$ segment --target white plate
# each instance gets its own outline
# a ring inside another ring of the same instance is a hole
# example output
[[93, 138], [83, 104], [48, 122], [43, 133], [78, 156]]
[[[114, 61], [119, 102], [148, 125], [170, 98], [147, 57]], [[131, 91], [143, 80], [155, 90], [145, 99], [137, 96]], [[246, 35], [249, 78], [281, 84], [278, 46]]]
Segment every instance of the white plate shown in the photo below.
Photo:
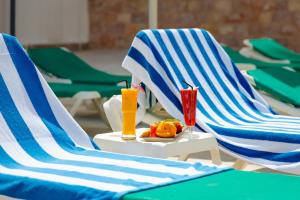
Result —
[[184, 134], [185, 128], [183, 128], [183, 131], [177, 134], [176, 135], [174, 138], [169, 138], [153, 137], [145, 137], [139, 138], [143, 141], [148, 142], [168, 142], [173, 141], [180, 137]]

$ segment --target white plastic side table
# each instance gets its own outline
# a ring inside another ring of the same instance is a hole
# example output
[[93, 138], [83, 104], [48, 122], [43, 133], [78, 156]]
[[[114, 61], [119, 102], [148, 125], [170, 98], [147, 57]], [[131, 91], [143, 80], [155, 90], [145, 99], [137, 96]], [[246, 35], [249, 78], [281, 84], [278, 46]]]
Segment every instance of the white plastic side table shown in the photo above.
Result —
[[193, 137], [188, 137], [184, 135], [171, 142], [147, 142], [143, 141], [139, 137], [143, 132], [147, 130], [146, 128], [141, 128], [136, 130], [137, 134], [137, 139], [129, 141], [122, 140], [121, 136], [121, 132], [113, 132], [109, 133], [99, 134], [94, 137], [94, 141], [102, 150], [117, 153], [127, 154], [134, 155], [159, 158], [166, 158], [176, 156], [178, 156], [178, 159], [183, 161], [187, 160], [189, 154], [193, 153], [206, 151], [210, 151], [211, 159], [214, 164], [218, 165], [222, 164], [221, 163], [220, 155], [216, 140], [212, 134], [201, 132], [193, 132]]

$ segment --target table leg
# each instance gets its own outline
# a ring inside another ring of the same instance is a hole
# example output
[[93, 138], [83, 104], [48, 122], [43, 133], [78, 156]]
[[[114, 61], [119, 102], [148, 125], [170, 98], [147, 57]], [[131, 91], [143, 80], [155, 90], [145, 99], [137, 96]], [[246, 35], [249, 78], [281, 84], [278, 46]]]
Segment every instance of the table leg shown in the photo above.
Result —
[[210, 149], [211, 160], [212, 158], [212, 163], [216, 165], [221, 165], [222, 163], [220, 156], [220, 154], [219, 149], [212, 149], [211, 151]]
[[247, 164], [247, 162], [239, 159], [237, 159], [234, 164], [233, 166], [235, 169], [242, 170], [246, 168]]
[[189, 154], [183, 154], [185, 155], [180, 155], [178, 158], [178, 160], [182, 161], [186, 161], [188, 158]]

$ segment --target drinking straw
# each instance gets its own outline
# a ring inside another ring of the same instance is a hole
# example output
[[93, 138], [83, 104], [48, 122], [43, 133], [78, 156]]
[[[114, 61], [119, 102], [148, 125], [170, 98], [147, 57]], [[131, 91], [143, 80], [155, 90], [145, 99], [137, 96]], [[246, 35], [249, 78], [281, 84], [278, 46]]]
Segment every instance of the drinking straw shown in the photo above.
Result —
[[129, 87], [128, 80], [123, 80], [117, 83], [120, 83], [125, 82], [126, 83], [126, 87], [128, 90]]
[[192, 91], [193, 90], [193, 86], [188, 83], [184, 80], [183, 79], [183, 83], [184, 83], [190, 87], [191, 87]]
[[145, 92], [141, 84], [141, 83], [137, 84], [131, 84], [133, 88], [134, 88], [142, 92]]

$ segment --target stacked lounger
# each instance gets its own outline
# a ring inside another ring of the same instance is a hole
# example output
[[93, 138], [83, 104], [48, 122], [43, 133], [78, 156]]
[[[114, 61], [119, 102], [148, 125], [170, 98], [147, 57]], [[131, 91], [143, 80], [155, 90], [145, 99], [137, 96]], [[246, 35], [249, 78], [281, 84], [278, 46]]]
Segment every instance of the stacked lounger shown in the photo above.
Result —
[[243, 56], [239, 52], [234, 50], [227, 46], [223, 45], [224, 49], [236, 65], [243, 64], [249, 64], [255, 67], [245, 72], [250, 76], [247, 76], [255, 87], [271, 95], [271, 97], [263, 94], [270, 104], [277, 110], [283, 113], [296, 116], [300, 116], [300, 111], [296, 108], [300, 106], [300, 73], [296, 71], [299, 69], [300, 64], [294, 63], [290, 64], [280, 63], [269, 63], [254, 59]]
[[245, 44], [250, 47], [254, 50], [260, 53], [269, 58], [279, 60], [285, 60], [290, 62], [291, 63], [300, 63], [300, 54], [294, 51], [287, 48], [275, 40], [270, 38], [258, 38], [254, 39], [249, 39], [244, 41]]

